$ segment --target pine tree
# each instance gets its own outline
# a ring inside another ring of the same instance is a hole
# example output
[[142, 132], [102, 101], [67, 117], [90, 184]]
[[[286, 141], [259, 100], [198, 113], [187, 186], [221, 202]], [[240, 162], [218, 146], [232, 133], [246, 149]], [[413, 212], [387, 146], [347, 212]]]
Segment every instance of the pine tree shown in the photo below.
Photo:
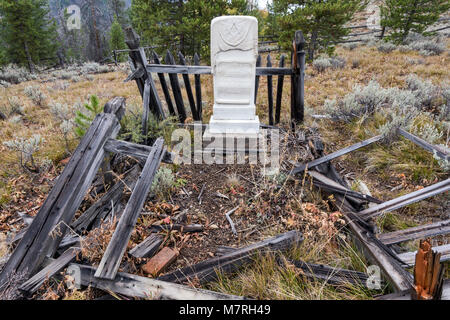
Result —
[[[124, 49], [126, 48], [125, 37], [124, 32], [119, 22], [117, 17], [116, 16], [112, 25], [111, 24], [110, 35], [110, 50], [119, 50]], [[124, 57], [126, 57], [122, 54], [118, 54], [118, 60], [120, 61], [124, 61]]]
[[399, 43], [403, 42], [410, 32], [414, 32], [426, 35], [425, 31], [428, 27], [436, 22], [441, 14], [449, 10], [450, 6], [450, 2], [447, 0], [386, 0], [384, 4], [380, 7], [381, 13], [381, 25], [392, 29], [393, 31], [386, 39]]
[[20, 0], [14, 1], [0, 0], [0, 16], [2, 16], [1, 22], [4, 28], [1, 36], [6, 44], [5, 50], [8, 61], [28, 66], [30, 71], [34, 71], [34, 65], [39, 64], [52, 62], [56, 60], [56, 50], [57, 46], [56, 37], [56, 25], [54, 21], [50, 20], [49, 16], [48, 1], [44, 0]]
[[118, 20], [119, 24], [124, 28], [127, 25], [128, 21], [128, 17], [125, 11], [125, 7], [126, 5], [124, 1], [122, 0], [109, 0], [109, 5], [111, 10], [114, 17], [114, 19]]
[[192, 0], [188, 1], [178, 0], [133, 0], [131, 10], [131, 16], [132, 24], [135, 29], [142, 38], [143, 43], [147, 44], [156, 45], [161, 47], [160, 53], [166, 50], [179, 50], [188, 55], [192, 55], [196, 52], [200, 54], [203, 59], [209, 57], [210, 35], [210, 26], [211, 20], [215, 17], [223, 15], [230, 15], [251, 14], [246, 0]]
[[368, 1], [352, 0], [273, 0], [272, 13], [276, 15], [276, 20], [280, 33], [280, 44], [284, 49], [291, 50], [293, 37], [296, 30], [302, 31], [305, 37], [307, 44], [308, 59], [313, 60], [317, 52], [325, 52], [329, 54], [334, 53], [334, 43], [349, 33], [349, 30], [344, 28], [344, 25], [351, 20], [355, 12], [362, 9]]

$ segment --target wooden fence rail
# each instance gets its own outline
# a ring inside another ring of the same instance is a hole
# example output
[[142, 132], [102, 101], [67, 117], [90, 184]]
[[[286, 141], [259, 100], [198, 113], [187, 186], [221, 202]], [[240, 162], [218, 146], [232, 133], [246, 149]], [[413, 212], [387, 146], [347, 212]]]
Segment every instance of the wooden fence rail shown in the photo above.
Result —
[[[153, 72], [157, 74], [169, 114], [178, 117], [179, 123], [184, 123], [190, 114], [194, 121], [202, 121], [203, 117], [201, 82], [201, 75], [209, 75], [213, 72], [211, 66], [201, 66], [199, 54], [194, 54], [194, 65], [188, 65], [185, 56], [180, 52], [176, 53], [180, 64], [176, 64], [174, 56], [170, 51], [166, 52], [163, 65], [159, 56], [153, 51], [152, 56], [152, 63], [148, 63], [143, 48], [139, 47], [140, 39], [133, 29], [127, 28], [127, 42], [130, 49], [129, 54], [132, 73], [125, 81], [136, 80], [143, 102], [142, 132], [145, 137], [148, 131], [147, 125], [148, 113], [151, 112], [161, 119], [166, 118], [152, 76]], [[280, 122], [284, 77], [291, 76], [291, 120], [292, 126], [303, 121], [304, 113], [304, 82], [305, 54], [304, 49], [305, 41], [301, 31], [296, 31], [294, 41], [294, 52], [292, 52], [292, 68], [285, 68], [285, 55], [281, 57], [279, 67], [272, 67], [272, 57], [268, 54], [266, 67], [261, 67], [261, 55], [257, 57], [255, 85], [255, 104], [257, 98], [260, 76], [267, 76], [268, 82], [268, 102], [269, 108], [268, 113], [269, 125], [275, 125]], [[277, 94], [275, 103], [273, 93], [273, 77], [277, 77]], [[183, 100], [182, 87], [186, 91], [187, 103]], [[178, 74], [182, 75], [184, 86], [180, 85]], [[189, 75], [194, 75], [194, 84], [192, 85]], [[170, 90], [165, 75], [167, 73], [170, 83]], [[188, 103], [190, 111], [185, 110]]]

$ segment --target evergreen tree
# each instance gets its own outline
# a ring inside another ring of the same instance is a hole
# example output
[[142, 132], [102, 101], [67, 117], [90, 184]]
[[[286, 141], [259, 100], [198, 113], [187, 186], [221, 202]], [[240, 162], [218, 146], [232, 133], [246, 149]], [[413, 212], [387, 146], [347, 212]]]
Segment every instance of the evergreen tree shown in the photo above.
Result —
[[368, 1], [352, 0], [273, 0], [272, 13], [276, 15], [276, 24], [278, 24], [281, 45], [284, 49], [291, 50], [292, 46], [292, 41], [296, 30], [301, 30], [304, 34], [307, 45], [308, 59], [313, 60], [317, 52], [325, 52], [331, 55], [334, 51], [334, 43], [349, 33], [349, 30], [344, 28], [344, 25], [351, 20], [355, 12], [362, 9]]
[[178, 0], [133, 0], [131, 10], [131, 16], [132, 24], [135, 29], [142, 38], [144, 43], [149, 44], [156, 45], [161, 47], [160, 54], [167, 49], [174, 50], [180, 50], [187, 55], [193, 55], [196, 51], [204, 58], [209, 57], [210, 35], [210, 26], [211, 20], [215, 17], [223, 15], [243, 15], [253, 13], [249, 9], [246, 0], [192, 0], [188, 1]]
[[34, 71], [34, 65], [39, 64], [52, 62], [56, 60], [55, 52], [57, 47], [56, 36], [56, 23], [49, 18], [48, 0], [18, 0], [14, 1], [4, 0], [0, 0], [0, 10], [1, 22], [3, 26], [2, 38], [6, 45], [5, 52], [8, 61], [28, 66], [30, 71]]
[[380, 7], [381, 13], [381, 26], [392, 28], [393, 32], [385, 39], [399, 43], [403, 42], [410, 32], [414, 32], [426, 35], [425, 31], [428, 27], [436, 22], [441, 14], [449, 10], [450, 6], [450, 2], [447, 0], [386, 0], [384, 4]]
[[128, 23], [128, 17], [126, 13], [125, 6], [126, 6], [125, 1], [121, 0], [109, 0], [109, 4], [113, 17], [118, 20], [119, 24], [124, 28]]
[[[110, 30], [110, 50], [119, 50], [124, 49], [126, 48], [125, 37], [124, 32], [119, 22], [117, 17], [116, 16]], [[124, 55], [119, 53], [118, 56], [118, 61], [124, 61]]]

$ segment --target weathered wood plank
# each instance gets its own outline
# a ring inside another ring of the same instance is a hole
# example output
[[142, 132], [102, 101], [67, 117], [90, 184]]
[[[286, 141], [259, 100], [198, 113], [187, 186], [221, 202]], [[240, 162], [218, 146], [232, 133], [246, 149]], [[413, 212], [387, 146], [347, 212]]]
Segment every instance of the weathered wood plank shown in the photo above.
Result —
[[[440, 260], [441, 262], [448, 261], [450, 260], [450, 244], [446, 244], [441, 246], [433, 247], [433, 251], [435, 251], [442, 254]], [[413, 266], [415, 262], [415, 259], [417, 251], [413, 251], [415, 252], [410, 252], [402, 253], [397, 255], [399, 259], [409, 266]]]
[[313, 183], [318, 187], [330, 192], [335, 192], [341, 194], [346, 197], [350, 198], [354, 198], [374, 203], [382, 203], [382, 201], [378, 199], [372, 197], [349, 189], [344, 187], [338, 183], [316, 171], [308, 171], [309, 175], [314, 178]]
[[[268, 96], [268, 109], [269, 125], [274, 125], [273, 105], [273, 87], [272, 76], [270, 75], [268, 76], [267, 76]], [[267, 67], [270, 68], [272, 67], [271, 57], [270, 54], [267, 57]]]
[[143, 104], [143, 112], [141, 122], [142, 129], [143, 143], [147, 145], [148, 133], [148, 122], [150, 111], [150, 89], [151, 91], [149, 79], [148, 81], [148, 78], [144, 83]]
[[304, 49], [305, 45], [305, 42], [302, 31], [296, 31], [293, 42], [293, 46], [294, 50], [291, 57], [292, 65], [291, 90], [291, 119], [293, 127], [297, 123], [303, 121], [304, 117], [304, 81], [305, 59], [305, 53]]
[[[200, 76], [201, 75], [197, 74], [194, 76], [195, 82], [196, 101], [197, 107], [197, 117], [201, 122], [202, 120], [202, 101], [201, 82]], [[196, 66], [200, 66], [200, 59], [199, 55], [195, 52], [194, 59], [194, 65]]]
[[153, 225], [151, 226], [151, 230], [155, 232], [158, 231], [165, 231], [178, 230], [184, 233], [202, 232], [204, 230], [204, 226], [200, 224], [183, 225], [174, 223], [176, 224], [157, 225]]
[[[351, 219], [348, 213], [349, 208], [345, 209], [338, 207], [342, 212], [347, 212], [344, 215], [347, 224], [355, 238], [362, 248], [365, 255], [368, 259], [380, 267], [385, 277], [392, 283], [396, 290], [400, 291], [412, 288], [413, 279], [411, 274], [406, 271], [398, 261], [393, 258], [392, 253], [388, 251], [389, 249], [384, 247], [374, 236], [360, 225]], [[336, 203], [343, 204], [346, 200], [339, 195], [336, 195]]]
[[[280, 75], [278, 76], [277, 87], [276, 106], [275, 115], [275, 124], [281, 123], [280, 122], [281, 106], [282, 100], [282, 96], [284, 80], [284, 75]], [[283, 54], [280, 59], [279, 66], [280, 68], [284, 68], [285, 64], [285, 60], [286, 56]]]
[[189, 266], [179, 269], [173, 272], [162, 276], [158, 278], [160, 280], [181, 283], [188, 280], [198, 279], [201, 282], [210, 281], [217, 277], [217, 271], [228, 272], [233, 272], [243, 264], [250, 261], [255, 253], [282, 251], [293, 246], [297, 245], [303, 241], [303, 237], [300, 232], [293, 230], [279, 235], [256, 243], [236, 250], [219, 257], [214, 258]]
[[[164, 73], [158, 73], [158, 77], [160, 81], [161, 86], [167, 105], [169, 112], [172, 116], [176, 116], [176, 115], [173, 103], [170, 94], [168, 86], [165, 78]], [[154, 63], [159, 65], [160, 64], [161, 64], [159, 57], [156, 52], [153, 51], [153, 55]]]
[[159, 97], [156, 86], [152, 77], [145, 67], [148, 63], [147, 62], [147, 58], [144, 50], [141, 46], [139, 49], [139, 58], [141, 62], [144, 67], [145, 73], [145, 82], [149, 84], [150, 88], [150, 102], [152, 102], [153, 108], [153, 112], [158, 118], [163, 119], [165, 118], [164, 112], [162, 106], [162, 104]]
[[125, 28], [126, 39], [126, 43], [130, 50], [129, 53], [129, 62], [132, 73], [136, 72], [140, 67], [142, 72], [140, 76], [135, 78], [136, 83], [138, 87], [141, 97], [143, 97], [144, 87], [144, 79], [142, 78], [143, 72], [143, 66], [139, 64], [138, 59], [138, 55], [137, 51], [139, 47], [140, 43], [140, 38], [138, 34], [130, 27]]
[[369, 139], [359, 142], [348, 147], [344, 148], [332, 153], [320, 158], [314, 160], [310, 162], [305, 164], [301, 164], [293, 169], [290, 174], [296, 174], [302, 172], [307, 168], [310, 169], [318, 165], [329, 161], [358, 149], [381, 140], [382, 136], [378, 135]]
[[310, 279], [324, 281], [328, 284], [333, 285], [342, 285], [346, 284], [359, 285], [365, 286], [368, 279], [368, 275], [362, 272], [349, 270], [317, 264], [311, 263], [307, 263], [303, 261], [296, 260], [292, 260], [288, 259], [287, 261], [303, 271], [303, 275]]
[[[188, 74], [184, 74], [182, 75], [184, 82], [186, 91], [188, 98], [189, 103], [193, 119], [196, 121], [199, 121], [198, 116], [197, 109], [196, 107], [194, 98], [190, 81], [189, 76]], [[185, 58], [181, 52], [178, 52], [178, 55], [180, 62], [181, 65], [186, 65], [186, 61]]]
[[382, 234], [378, 235], [378, 237], [384, 244], [389, 245], [417, 239], [424, 239], [428, 237], [432, 237], [438, 235], [444, 235], [450, 233], [450, 219], [446, 220], [411, 228]]
[[[183, 123], [186, 119], [187, 118], [185, 108], [181, 91], [180, 87], [177, 73], [169, 73], [169, 77], [177, 109], [180, 122]], [[165, 58], [165, 62], [171, 65], [175, 65], [175, 61], [173, 56], [168, 49]]]
[[144, 240], [129, 251], [130, 252], [128, 253], [137, 258], [148, 258], [153, 256], [158, 250], [164, 239], [162, 236], [156, 234], [152, 234], [149, 236]]
[[[255, 105], [257, 101], [257, 96], [259, 87], [259, 83], [260, 77], [258, 74], [256, 74], [255, 79], [255, 92], [254, 101]], [[258, 55], [256, 62], [256, 68], [259, 68], [261, 65], [262, 58], [261, 55]]]
[[[146, 69], [150, 72], [160, 73], [177, 74], [195, 74], [199, 75], [206, 74], [212, 74], [212, 70], [210, 66], [192, 66], [172, 65], [166, 61], [166, 64], [147, 64]], [[260, 67], [261, 64], [259, 64], [257, 59], [256, 76], [267, 76], [288, 75], [292, 75], [293, 73], [292, 69], [288, 68], [270, 67]]]
[[400, 128], [399, 129], [399, 133], [404, 137], [417, 145], [430, 152], [434, 154], [440, 158], [445, 160], [450, 161], [450, 152], [441, 147], [434, 145], [433, 145], [422, 139]]
[[[62, 238], [65, 234], [66, 230], [72, 219], [104, 158], [104, 145], [107, 139], [113, 137], [118, 133], [120, 126], [117, 116], [107, 113], [102, 113], [96, 117], [67, 164], [63, 172], [59, 177], [44, 203], [23, 238], [18, 245], [0, 274], [0, 284], [4, 283], [12, 273], [20, 272], [26, 278], [34, 273], [36, 268], [41, 264], [45, 256], [51, 256], [55, 253]], [[57, 230], [59, 236], [55, 237], [49, 236]]]
[[[411, 294], [413, 290], [405, 290], [405, 291], [394, 293], [376, 297], [375, 300], [412, 300]], [[450, 279], [446, 279], [448, 280], [444, 280], [443, 288], [441, 298], [441, 300], [450, 300]]]
[[139, 175], [140, 170], [139, 165], [134, 166], [134, 167], [124, 174], [124, 178], [118, 181], [95, 203], [90, 207], [77, 219], [71, 223], [71, 228], [77, 232], [81, 233], [88, 230], [98, 216], [105, 212], [109, 213], [112, 209], [112, 205], [117, 204], [121, 199], [124, 192], [124, 187], [126, 186], [132, 190], [133, 190], [134, 186]]
[[31, 294], [37, 291], [41, 285], [45, 282], [46, 279], [50, 278], [60, 271], [72, 261], [77, 255], [81, 250], [80, 248], [72, 247], [68, 249], [60, 256], [20, 286], [19, 289], [26, 292], [27, 294]]
[[358, 216], [366, 220], [382, 214], [383, 213], [392, 211], [402, 207], [422, 200], [427, 198], [450, 190], [450, 177], [448, 179], [416, 191], [410, 193], [396, 198], [382, 203], [378, 205], [374, 206], [362, 211], [358, 212]]
[[147, 299], [195, 300], [240, 300], [245, 298], [236, 296], [219, 293], [202, 289], [198, 289], [173, 283], [166, 282], [153, 279], [120, 272], [117, 275], [113, 280], [95, 278], [96, 269], [91, 267], [77, 264], [70, 264], [66, 273], [75, 279], [75, 285], [80, 288], [81, 286], [85, 287], [90, 286], [109, 292], [113, 292], [132, 297]]
[[[108, 139], [104, 147], [106, 151], [126, 155], [137, 158], [142, 160], [146, 160], [151, 152], [153, 147], [144, 145], [133, 143], [121, 140], [112, 139]], [[162, 162], [172, 164], [173, 163], [174, 155], [170, 152], [166, 151], [163, 157]]]
[[[409, 290], [412, 288], [413, 280], [412, 275], [404, 269], [398, 260], [396, 255], [386, 246], [374, 236], [374, 234], [365, 227], [364, 223], [360, 222], [355, 209], [341, 194], [335, 194], [336, 201], [334, 203], [337, 209], [344, 214], [344, 218], [347, 223], [347, 226], [352, 232], [353, 237], [362, 249], [365, 256], [373, 263], [377, 264], [386, 278], [391, 282], [397, 291]], [[333, 165], [329, 163], [326, 175], [328, 177], [338, 183], [340, 179]]]
[[133, 229], [136, 223], [141, 211], [148, 193], [154, 177], [164, 154], [163, 139], [159, 137], [154, 144], [151, 152], [148, 157], [144, 167], [125, 209], [120, 219], [109, 244], [103, 256], [95, 275], [96, 277], [110, 279], [114, 279], [120, 264], [123, 255], [125, 251]]

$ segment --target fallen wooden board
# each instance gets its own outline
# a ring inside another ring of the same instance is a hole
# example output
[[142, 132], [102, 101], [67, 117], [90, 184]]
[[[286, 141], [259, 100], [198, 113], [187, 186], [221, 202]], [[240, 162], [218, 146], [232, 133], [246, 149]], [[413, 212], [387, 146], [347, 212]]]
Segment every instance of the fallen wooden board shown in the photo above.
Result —
[[40, 271], [24, 283], [19, 287], [20, 290], [26, 292], [27, 294], [31, 294], [38, 290], [40, 286], [44, 283], [46, 279], [50, 278], [61, 270], [71, 262], [77, 255], [82, 249], [73, 247], [66, 250], [63, 254], [53, 261]]
[[[405, 290], [405, 291], [389, 294], [381, 296], [375, 298], [375, 300], [412, 300], [412, 296], [411, 295], [412, 291], [410, 290]], [[444, 280], [443, 290], [442, 291], [441, 300], [450, 300], [450, 279], [446, 279], [448, 280]]]
[[274, 252], [283, 251], [294, 246], [299, 244], [304, 240], [301, 232], [294, 230], [279, 235], [230, 252], [218, 257], [207, 260], [194, 265], [188, 266], [177, 270], [171, 273], [162, 276], [158, 278], [159, 280], [180, 283], [190, 280], [196, 279], [202, 282], [210, 281], [216, 278], [218, 272], [233, 272], [243, 264], [249, 262], [255, 253]]
[[202, 232], [204, 230], [204, 226], [200, 224], [194, 224], [186, 225], [178, 224], [174, 223], [176, 224], [155, 225], [151, 225], [151, 230], [152, 232], [165, 231], [177, 230], [182, 232], [185, 233]]
[[137, 258], [148, 258], [153, 256], [157, 251], [162, 243], [164, 239], [162, 236], [156, 234], [152, 234], [149, 236], [144, 240], [129, 251], [130, 252], [128, 253]]
[[333, 285], [343, 285], [347, 284], [367, 286], [366, 285], [368, 278], [367, 274], [361, 272], [332, 267], [324, 265], [309, 263], [297, 260], [292, 260], [288, 259], [287, 261], [303, 271], [303, 275], [310, 279], [324, 281], [328, 284]]
[[[0, 286], [9, 280], [12, 274], [19, 273], [26, 279], [34, 273], [46, 256], [53, 256], [66, 232], [68, 227], [102, 162], [105, 152], [103, 147], [107, 139], [115, 136], [121, 127], [115, 114], [103, 113], [97, 116], [86, 133], [50, 192], [24, 236], [17, 246], [0, 274]], [[121, 103], [121, 108], [124, 108], [124, 100], [117, 101]]]
[[372, 218], [382, 214], [388, 212], [398, 209], [405, 206], [422, 200], [450, 190], [450, 177], [448, 179], [416, 191], [410, 193], [396, 198], [382, 203], [362, 211], [359, 211], [357, 215], [366, 220]]
[[417, 145], [430, 152], [434, 154], [438, 157], [447, 161], [450, 161], [450, 152], [439, 146], [433, 145], [422, 139], [400, 128], [399, 133], [404, 137]]
[[381, 234], [377, 236], [384, 244], [389, 245], [403, 242], [418, 239], [424, 239], [428, 237], [432, 237], [438, 235], [444, 235], [450, 233], [450, 219], [412, 228]]
[[125, 186], [132, 190], [133, 190], [134, 186], [139, 175], [140, 170], [139, 165], [134, 166], [134, 167], [124, 174], [125, 177], [116, 182], [101, 198], [88, 209], [77, 219], [71, 224], [71, 228], [76, 231], [81, 233], [81, 232], [89, 230], [89, 228], [93, 223], [97, 217], [101, 215], [105, 216], [112, 210], [112, 206], [118, 203], [121, 199], [123, 195]]
[[193, 288], [181, 285], [125, 273], [118, 272], [114, 280], [95, 278], [96, 269], [92, 267], [76, 264], [71, 264], [68, 268], [66, 274], [74, 278], [75, 286], [79, 288], [82, 286], [86, 287], [91, 286], [109, 292], [113, 292], [132, 297], [147, 299], [161, 299], [184, 300], [240, 300], [244, 299], [243, 297], [231, 295], [200, 289]]
[[[104, 149], [109, 152], [122, 154], [141, 159], [145, 161], [152, 150], [152, 147], [144, 145], [129, 142], [120, 140], [112, 139], [107, 139]], [[174, 155], [170, 152], [166, 151], [163, 157], [162, 162], [171, 164], [173, 163]]]
[[348, 189], [318, 172], [316, 171], [308, 171], [309, 175], [314, 178], [314, 184], [326, 191], [335, 192], [339, 193], [343, 195], [348, 198], [354, 198], [369, 202], [380, 204], [382, 201], [371, 196], [358, 192]]
[[310, 169], [320, 164], [324, 163], [341, 156], [361, 148], [368, 145], [376, 142], [381, 140], [383, 136], [379, 135], [363, 141], [350, 146], [327, 155], [323, 157], [319, 158], [305, 164], [301, 164], [293, 169], [290, 173], [292, 175], [302, 172], [307, 168]]
[[[442, 254], [440, 260], [441, 262], [448, 261], [450, 260], [450, 244], [434, 247], [432, 249], [437, 252]], [[415, 258], [417, 251], [413, 251], [415, 252], [409, 252], [398, 254], [398, 258], [402, 260], [403, 262], [409, 266], [413, 266], [415, 262]]]
[[[352, 232], [354, 238], [363, 250], [364, 255], [373, 263], [378, 265], [386, 278], [391, 282], [397, 291], [409, 290], [412, 287], [413, 281], [412, 275], [404, 269], [400, 263], [396, 258], [395, 254], [386, 246], [382, 242], [375, 238], [374, 234], [362, 226], [353, 206], [340, 194], [335, 194], [335, 205], [344, 215], [348, 227]], [[328, 166], [327, 176], [337, 182], [340, 178], [331, 162]]]
[[127, 246], [134, 227], [140, 214], [157, 170], [165, 153], [165, 149], [163, 145], [163, 138], [158, 138], [154, 144], [143, 169], [130, 198], [104, 254], [95, 275], [96, 277], [108, 279], [114, 279]]

